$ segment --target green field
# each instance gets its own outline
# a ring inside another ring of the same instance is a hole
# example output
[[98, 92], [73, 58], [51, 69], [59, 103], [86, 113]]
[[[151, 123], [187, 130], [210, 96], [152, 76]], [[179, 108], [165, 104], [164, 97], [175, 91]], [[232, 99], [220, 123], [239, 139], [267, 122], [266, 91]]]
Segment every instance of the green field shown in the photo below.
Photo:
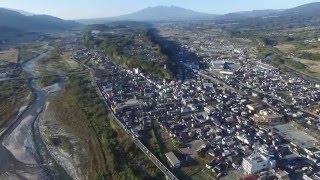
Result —
[[31, 97], [27, 98], [30, 93], [30, 92], [28, 88], [27, 81], [2, 81], [4, 82], [0, 82], [0, 129], [4, 128], [5, 123], [11, 120], [15, 119], [15, 117], [20, 107], [25, 105], [29, 102], [30, 98]]

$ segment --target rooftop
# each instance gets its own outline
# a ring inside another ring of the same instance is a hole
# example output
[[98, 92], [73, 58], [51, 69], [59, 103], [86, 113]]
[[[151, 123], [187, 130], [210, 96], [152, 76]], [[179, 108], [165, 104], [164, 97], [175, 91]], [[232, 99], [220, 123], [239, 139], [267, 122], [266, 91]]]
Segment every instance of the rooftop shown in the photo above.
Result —
[[282, 124], [284, 125], [279, 125], [274, 127], [274, 129], [278, 130], [281, 135], [294, 144], [299, 146], [303, 148], [309, 148], [316, 147], [316, 143], [319, 143], [319, 141], [311, 136], [289, 124]]

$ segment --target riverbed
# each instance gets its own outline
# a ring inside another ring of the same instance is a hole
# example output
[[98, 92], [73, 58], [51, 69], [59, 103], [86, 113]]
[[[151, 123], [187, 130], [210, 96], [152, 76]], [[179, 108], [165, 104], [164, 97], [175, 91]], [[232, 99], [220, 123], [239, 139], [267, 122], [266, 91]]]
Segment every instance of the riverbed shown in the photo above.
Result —
[[40, 136], [38, 124], [38, 118], [53, 91], [57, 92], [62, 90], [64, 86], [64, 80], [61, 75], [60, 81], [50, 88], [44, 89], [39, 88], [36, 81], [36, 77], [40, 75], [35, 64], [44, 58], [53, 48], [49, 46], [46, 46], [48, 51], [22, 64], [22, 69], [30, 75], [29, 82], [29, 86], [34, 98], [30, 105], [22, 112], [18, 116], [16, 121], [8, 126], [3, 132], [0, 137], [0, 179], [71, 179], [71, 178], [62, 167], [57, 164], [48, 152], [45, 145], [42, 141]]

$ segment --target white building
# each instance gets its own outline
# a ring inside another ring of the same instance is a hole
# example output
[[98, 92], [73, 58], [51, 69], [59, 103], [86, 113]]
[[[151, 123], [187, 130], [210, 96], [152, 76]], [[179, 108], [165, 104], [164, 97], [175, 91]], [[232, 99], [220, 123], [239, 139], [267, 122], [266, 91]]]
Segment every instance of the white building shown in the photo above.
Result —
[[246, 174], [254, 174], [263, 171], [263, 170], [272, 169], [275, 167], [276, 162], [273, 160], [271, 160], [267, 157], [259, 153], [254, 153], [249, 156], [250, 157], [244, 158], [243, 159], [242, 166]]
[[140, 72], [139, 68], [133, 68], [133, 72], [136, 74], [139, 74]]
[[8, 76], [8, 74], [6, 73], [1, 73], [0, 71], [0, 78], [7, 78]]
[[169, 162], [171, 167], [175, 168], [179, 168], [181, 164], [179, 159], [177, 158], [173, 152], [169, 152], [164, 155], [167, 157], [167, 158]]

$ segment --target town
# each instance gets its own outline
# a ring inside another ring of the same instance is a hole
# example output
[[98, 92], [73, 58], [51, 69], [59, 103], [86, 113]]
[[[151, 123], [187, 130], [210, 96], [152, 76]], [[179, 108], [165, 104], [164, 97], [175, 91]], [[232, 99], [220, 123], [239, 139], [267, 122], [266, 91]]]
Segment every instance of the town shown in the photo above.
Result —
[[[204, 157], [209, 160], [205, 167], [218, 177], [233, 178], [247, 178], [251, 176], [264, 177], [274, 177], [280, 179], [286, 179], [295, 177], [299, 179], [314, 179], [319, 177], [319, 168], [320, 148], [317, 133], [320, 129], [319, 115], [306, 110], [307, 106], [318, 104], [320, 84], [303, 78], [293, 74], [284, 74], [277, 68], [266, 63], [264, 59], [257, 59], [253, 54], [255, 49], [238, 43], [217, 38], [221, 32], [189, 32], [184, 35], [179, 31], [180, 37], [171, 34], [177, 26], [163, 28], [164, 38], [171, 38], [170, 33], [173, 37], [185, 40], [178, 40], [188, 53], [198, 52], [197, 56], [205, 56], [202, 62], [180, 61], [182, 67], [188, 69], [191, 73], [190, 78], [183, 80], [175, 80], [161, 79], [143, 72], [138, 68], [124, 68], [115, 64], [110, 56], [97, 49], [88, 49], [79, 43], [72, 47], [74, 59], [78, 61], [89, 60], [95, 62], [93, 68], [96, 81], [106, 101], [112, 112], [130, 132], [134, 138], [143, 140], [145, 136], [145, 131], [151, 127], [153, 123], [158, 123], [173, 140], [182, 144], [182, 148], [178, 152], [166, 152], [166, 156], [170, 166], [174, 169], [189, 165], [189, 161], [196, 156]], [[191, 143], [201, 141], [195, 149]], [[176, 52], [177, 56], [184, 56], [183, 52]], [[208, 68], [199, 69], [200, 63]], [[217, 37], [213, 42], [211, 36]], [[75, 42], [82, 42], [78, 38]]]
[[259, 2], [251, 0], [241, 1], [220, 1], [204, 0], [200, 2], [176, 0], [170, 1], [83, 1], [53, 2], [47, 0], [22, 2], [2, 0], [0, 4], [0, 179], [75, 179], [120, 180], [124, 179], [191, 180], [320, 180], [320, 3], [309, 0], [304, 2], [288, 0]]

